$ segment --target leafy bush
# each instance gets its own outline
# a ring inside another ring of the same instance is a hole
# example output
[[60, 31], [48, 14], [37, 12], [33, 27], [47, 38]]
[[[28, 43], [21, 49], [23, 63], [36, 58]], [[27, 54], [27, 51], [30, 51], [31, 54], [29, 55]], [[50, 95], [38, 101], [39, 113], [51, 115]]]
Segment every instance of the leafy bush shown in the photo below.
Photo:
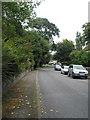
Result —
[[75, 50], [71, 52], [70, 57], [72, 63], [75, 64], [81, 64], [85, 66], [88, 66], [88, 53], [87, 52], [83, 50], [79, 51], [80, 50]]

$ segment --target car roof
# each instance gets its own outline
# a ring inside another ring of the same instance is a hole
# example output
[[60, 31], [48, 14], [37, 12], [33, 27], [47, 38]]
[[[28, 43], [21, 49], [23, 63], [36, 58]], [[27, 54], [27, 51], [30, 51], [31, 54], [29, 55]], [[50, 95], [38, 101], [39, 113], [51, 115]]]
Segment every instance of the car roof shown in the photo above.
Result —
[[76, 65], [81, 66], [83, 65], [78, 64], [71, 64], [69, 66], [73, 65], [74, 66], [78, 66]]

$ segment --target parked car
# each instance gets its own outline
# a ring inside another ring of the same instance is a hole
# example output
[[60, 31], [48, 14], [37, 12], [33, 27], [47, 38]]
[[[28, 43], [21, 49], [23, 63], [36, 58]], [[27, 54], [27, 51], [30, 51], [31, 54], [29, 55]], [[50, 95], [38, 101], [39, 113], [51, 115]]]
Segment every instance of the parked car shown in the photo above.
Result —
[[61, 65], [57, 64], [55, 64], [54, 67], [54, 69], [60, 71], [61, 69]]
[[68, 70], [69, 66], [63, 66], [61, 69], [61, 74], [68, 74]]
[[70, 76], [70, 74], [73, 78], [78, 77], [85, 77], [86, 80], [88, 77], [88, 71], [81, 65], [77, 65], [71, 64], [69, 67], [68, 72], [68, 76]]

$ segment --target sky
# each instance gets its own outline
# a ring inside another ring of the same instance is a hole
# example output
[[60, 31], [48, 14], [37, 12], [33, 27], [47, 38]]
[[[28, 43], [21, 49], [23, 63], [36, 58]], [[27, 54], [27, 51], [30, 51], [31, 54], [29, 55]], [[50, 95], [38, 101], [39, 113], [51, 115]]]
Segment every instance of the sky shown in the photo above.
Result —
[[45, 0], [45, 2], [44, 0], [36, 10], [37, 16], [42, 18], [46, 18], [51, 22], [55, 24], [60, 30], [60, 38], [54, 37], [54, 39], [55, 43], [56, 43], [63, 40], [64, 39], [72, 40], [75, 44], [76, 32], [78, 31], [82, 33], [82, 25], [86, 23], [87, 21], [88, 23], [88, 4], [89, 0]]

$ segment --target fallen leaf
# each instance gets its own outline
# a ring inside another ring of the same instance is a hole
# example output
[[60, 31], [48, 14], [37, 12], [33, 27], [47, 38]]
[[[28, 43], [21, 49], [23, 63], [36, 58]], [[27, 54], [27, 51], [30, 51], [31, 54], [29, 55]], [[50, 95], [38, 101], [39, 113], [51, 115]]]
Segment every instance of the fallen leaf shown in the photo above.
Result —
[[52, 112], [55, 110], [51, 109], [49, 110]]
[[15, 106], [13, 106], [13, 109], [15, 109]]
[[31, 103], [27, 102], [26, 104], [29, 105]]
[[57, 109], [56, 112], [59, 112]]
[[11, 112], [11, 116], [12, 115], [15, 113]]
[[32, 114], [27, 114], [30, 116]]

